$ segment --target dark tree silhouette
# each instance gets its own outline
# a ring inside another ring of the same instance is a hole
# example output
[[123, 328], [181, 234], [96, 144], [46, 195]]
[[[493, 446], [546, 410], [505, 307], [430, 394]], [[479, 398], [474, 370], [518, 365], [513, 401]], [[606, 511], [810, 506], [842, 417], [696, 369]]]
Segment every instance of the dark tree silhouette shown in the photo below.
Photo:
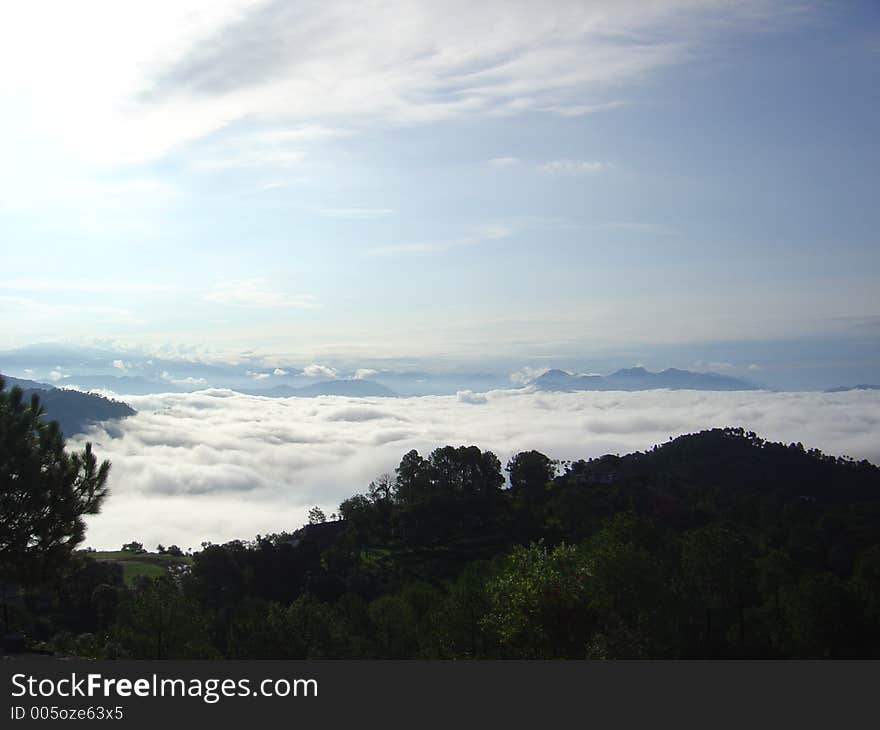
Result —
[[89, 443], [81, 453], [67, 454], [62, 433], [56, 421], [46, 422], [43, 418], [43, 409], [35, 393], [26, 404], [19, 387], [7, 392], [0, 377], [0, 580], [13, 580], [25, 585], [39, 583], [53, 578], [67, 562], [72, 552], [83, 541], [85, 529], [83, 515], [97, 514], [107, 493], [108, 460], [98, 465]]

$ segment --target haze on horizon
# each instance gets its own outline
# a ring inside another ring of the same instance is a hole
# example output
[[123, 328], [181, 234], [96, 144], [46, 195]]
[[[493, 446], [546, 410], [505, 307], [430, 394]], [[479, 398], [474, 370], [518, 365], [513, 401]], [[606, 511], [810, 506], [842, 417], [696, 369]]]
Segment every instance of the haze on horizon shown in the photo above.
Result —
[[377, 363], [512, 370], [538, 366], [603, 371], [634, 365], [714, 369], [798, 388], [880, 381], [880, 300], [877, 191], [880, 166], [880, 8], [872, 1], [845, 3], [684, 0], [526, 3], [390, 2], [376, 4], [221, 0], [122, 4], [101, 0], [64, 4], [37, 1], [5, 6], [0, 38], [0, 219], [4, 280], [0, 292], [0, 350], [50, 340], [218, 359], [253, 357], [325, 367], [369, 368]]

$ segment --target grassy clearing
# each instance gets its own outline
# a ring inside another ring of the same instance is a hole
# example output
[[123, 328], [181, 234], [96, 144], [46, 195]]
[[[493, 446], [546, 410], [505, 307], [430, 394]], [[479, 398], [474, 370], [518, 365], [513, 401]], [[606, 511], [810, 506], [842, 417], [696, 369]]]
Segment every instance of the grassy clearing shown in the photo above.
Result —
[[176, 557], [169, 555], [149, 552], [143, 553], [137, 553], [125, 551], [98, 551], [88, 555], [99, 562], [115, 562], [122, 565], [125, 584], [129, 586], [140, 576], [152, 577], [162, 576], [171, 565], [187, 565], [193, 564], [190, 556]]

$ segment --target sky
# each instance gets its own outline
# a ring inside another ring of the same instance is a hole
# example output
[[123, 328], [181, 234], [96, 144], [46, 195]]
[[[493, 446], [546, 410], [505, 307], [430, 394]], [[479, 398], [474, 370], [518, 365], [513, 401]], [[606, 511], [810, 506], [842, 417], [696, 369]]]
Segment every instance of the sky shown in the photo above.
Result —
[[743, 425], [768, 439], [880, 463], [880, 391], [770, 393], [766, 391], [711, 392], [673, 391], [548, 393], [529, 389], [408, 398], [264, 398], [221, 389], [127, 397], [138, 413], [119, 422], [106, 422], [68, 440], [68, 447], [78, 450], [89, 440], [99, 458], [111, 460], [110, 495], [99, 514], [88, 518], [86, 544], [99, 549], [114, 549], [135, 539], [151, 549], [160, 544], [197, 549], [204, 540], [220, 542], [294, 530], [306, 523], [309, 508], [318, 504], [330, 516], [344, 499], [367, 490], [370, 480], [393, 471], [405, 453], [416, 448], [424, 457], [440, 445], [476, 445], [495, 452], [503, 465], [518, 451], [536, 449], [556, 459], [573, 460], [648, 449], [675, 436], [717, 426]]
[[228, 359], [256, 353], [267, 360], [352, 368], [404, 362], [423, 367], [562, 367], [589, 372], [639, 364], [709, 369], [764, 378], [775, 386], [818, 387], [880, 381], [880, 208], [876, 205], [880, 167], [880, 6], [875, 2], [624, 0], [613, 2], [283, 2], [278, 0], [3, 2], [0, 30], [0, 318], [0, 349], [47, 341], [126, 346]]

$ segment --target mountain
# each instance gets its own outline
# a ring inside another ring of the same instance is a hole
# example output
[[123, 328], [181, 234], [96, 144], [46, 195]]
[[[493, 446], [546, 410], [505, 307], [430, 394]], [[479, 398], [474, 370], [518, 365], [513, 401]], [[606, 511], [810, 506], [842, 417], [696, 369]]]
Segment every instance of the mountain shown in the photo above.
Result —
[[5, 388], [20, 387], [27, 401], [33, 393], [37, 394], [44, 408], [47, 420], [57, 420], [63, 432], [67, 436], [82, 432], [90, 425], [101, 421], [121, 419], [135, 414], [135, 410], [125, 403], [107, 398], [96, 394], [56, 388], [50, 385], [11, 377], [3, 376]]
[[636, 391], [658, 389], [682, 389], [716, 391], [757, 390], [760, 386], [741, 379], [712, 372], [695, 372], [671, 368], [660, 372], [651, 372], [642, 367], [620, 369], [607, 376], [595, 375], [576, 375], [557, 369], [550, 370], [531, 382], [540, 390], [557, 391]]
[[880, 468], [868, 462], [827, 455], [816, 449], [806, 449], [799, 443], [788, 444], [766, 441], [741, 428], [717, 428], [680, 436], [651, 450], [632, 453], [622, 457], [606, 456], [594, 461], [604, 469], [613, 470], [618, 480], [651, 485], [656, 491], [669, 491], [664, 485], [675, 485], [679, 495], [691, 490], [718, 490], [727, 495], [739, 493], [755, 493], [772, 494], [782, 499], [856, 505], [861, 502], [872, 502], [880, 507]]
[[357, 380], [335, 380], [323, 381], [302, 387], [294, 387], [283, 385], [264, 390], [240, 390], [243, 394], [269, 397], [314, 397], [326, 395], [357, 397], [393, 397], [397, 394], [385, 386], [373, 381], [356, 379]]
[[827, 389], [825, 392], [832, 393], [845, 392], [857, 390], [880, 390], [880, 385], [864, 384], [859, 384], [852, 386], [839, 386]]
[[87, 375], [72, 375], [64, 379], [64, 385], [70, 385], [86, 390], [98, 389], [111, 391], [121, 395], [146, 395], [164, 392], [173, 393], [188, 390], [195, 390], [197, 386], [185, 389], [164, 380], [155, 380], [139, 376]]

